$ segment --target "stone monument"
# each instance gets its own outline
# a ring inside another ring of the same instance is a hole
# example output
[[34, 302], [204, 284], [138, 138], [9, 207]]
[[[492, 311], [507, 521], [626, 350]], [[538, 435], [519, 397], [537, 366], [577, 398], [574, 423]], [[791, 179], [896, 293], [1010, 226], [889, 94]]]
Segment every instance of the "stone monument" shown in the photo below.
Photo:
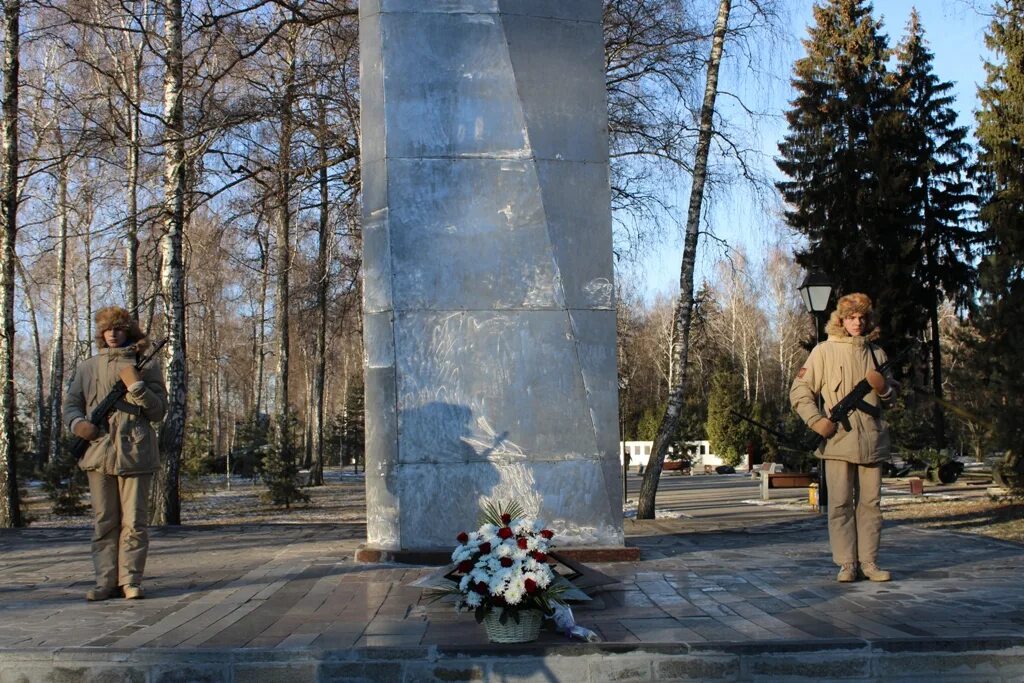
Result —
[[558, 532], [561, 546], [623, 547], [621, 472], [618, 459], [616, 341], [601, 0], [360, 0], [360, 10], [366, 440], [367, 548], [403, 551], [450, 548], [458, 531], [475, 527], [480, 499], [516, 500]]

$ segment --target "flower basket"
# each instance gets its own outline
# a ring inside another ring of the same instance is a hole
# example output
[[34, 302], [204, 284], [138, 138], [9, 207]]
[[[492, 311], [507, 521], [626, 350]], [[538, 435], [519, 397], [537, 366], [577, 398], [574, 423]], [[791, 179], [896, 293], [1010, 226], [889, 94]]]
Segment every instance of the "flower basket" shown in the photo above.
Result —
[[484, 616], [483, 623], [490, 642], [495, 643], [519, 643], [532, 642], [538, 638], [543, 617], [539, 610], [527, 609], [518, 611], [518, 624], [513, 617], [507, 617], [504, 624], [501, 623], [502, 607], [492, 609]]
[[462, 532], [457, 535], [458, 544], [451, 555], [453, 563], [444, 577], [453, 582], [450, 587], [439, 589], [434, 598], [456, 596], [456, 611], [472, 611], [478, 623], [484, 623], [490, 640], [496, 643], [528, 642], [537, 639], [542, 618], [552, 613], [555, 605], [564, 604], [562, 595], [567, 589], [553, 569], [548, 558], [548, 543], [554, 535], [542, 522], [527, 518], [521, 506], [515, 502], [500, 504], [485, 502], [482, 508], [480, 528], [474, 532]]

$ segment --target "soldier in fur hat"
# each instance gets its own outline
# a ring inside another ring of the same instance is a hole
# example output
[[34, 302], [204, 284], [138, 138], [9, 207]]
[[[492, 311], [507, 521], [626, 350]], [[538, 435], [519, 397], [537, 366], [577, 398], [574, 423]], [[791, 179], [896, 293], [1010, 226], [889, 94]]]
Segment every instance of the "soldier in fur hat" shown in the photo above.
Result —
[[[791, 405], [807, 426], [825, 439], [816, 454], [824, 466], [828, 491], [828, 516], [830, 544], [834, 562], [839, 565], [838, 582], [851, 582], [863, 577], [873, 581], [888, 581], [892, 576], [877, 565], [882, 519], [880, 507], [881, 462], [888, 454], [890, 443], [888, 426], [881, 418], [881, 406], [890, 404], [894, 397], [894, 382], [875, 369], [886, 360], [886, 353], [872, 343], [880, 334], [874, 322], [871, 298], [860, 292], [841, 297], [826, 327], [828, 338], [814, 348], [792, 384], [790, 394]], [[859, 409], [850, 414], [848, 424], [836, 424], [820, 410], [817, 398], [820, 394], [827, 412], [863, 379], [867, 379], [872, 388]]]
[[[64, 402], [63, 421], [75, 435], [91, 443], [78, 465], [87, 473], [94, 516], [92, 547], [96, 584], [86, 595], [88, 601], [98, 601], [121, 595], [131, 600], [144, 597], [142, 582], [148, 549], [148, 523], [149, 495], [154, 474], [159, 468], [156, 434], [152, 423], [162, 420], [167, 408], [167, 393], [159, 365], [152, 362], [140, 372], [135, 367], [138, 356], [149, 342], [128, 310], [110, 305], [97, 311], [95, 318], [98, 353], [77, 366]], [[118, 380], [122, 380], [129, 390], [106, 424], [98, 427], [88, 420], [93, 408], [107, 396]]]

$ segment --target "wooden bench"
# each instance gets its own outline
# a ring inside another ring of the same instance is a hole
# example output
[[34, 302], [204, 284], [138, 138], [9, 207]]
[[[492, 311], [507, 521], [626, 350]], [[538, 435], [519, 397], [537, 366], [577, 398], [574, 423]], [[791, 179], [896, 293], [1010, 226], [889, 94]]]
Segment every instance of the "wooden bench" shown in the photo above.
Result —
[[795, 488], [807, 488], [810, 484], [815, 482], [815, 478], [811, 474], [801, 473], [775, 473], [761, 472], [761, 499], [766, 501], [770, 499], [769, 490], [772, 489]]

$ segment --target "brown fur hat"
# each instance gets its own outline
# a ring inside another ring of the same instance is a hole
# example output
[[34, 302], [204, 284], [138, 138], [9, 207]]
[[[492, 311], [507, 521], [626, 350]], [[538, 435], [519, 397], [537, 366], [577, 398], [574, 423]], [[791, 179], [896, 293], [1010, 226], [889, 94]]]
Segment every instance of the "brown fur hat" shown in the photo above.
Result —
[[852, 293], [842, 297], [838, 300], [836, 308], [832, 313], [826, 327], [826, 333], [831, 336], [849, 336], [842, 323], [843, 319], [855, 314], [862, 314], [865, 319], [865, 329], [863, 335], [867, 340], [872, 341], [878, 338], [880, 332], [875, 323], [872, 301], [865, 293]]
[[115, 306], [107, 306], [98, 310], [95, 315], [95, 333], [94, 337], [98, 348], [102, 349], [108, 347], [103, 336], [105, 331], [114, 328], [124, 328], [127, 333], [127, 343], [140, 348], [145, 345], [145, 335], [141, 330], [138, 323], [125, 308]]

